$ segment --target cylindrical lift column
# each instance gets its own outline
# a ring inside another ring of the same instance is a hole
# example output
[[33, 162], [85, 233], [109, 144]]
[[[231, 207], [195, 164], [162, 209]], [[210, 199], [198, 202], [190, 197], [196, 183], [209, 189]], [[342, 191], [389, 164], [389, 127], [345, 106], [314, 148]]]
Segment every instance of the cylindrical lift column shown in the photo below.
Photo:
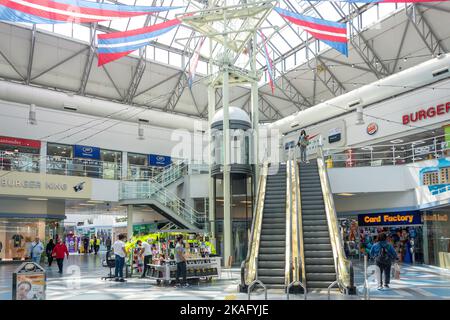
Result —
[[[212, 122], [215, 112], [215, 88], [211, 83], [208, 87], [208, 119], [209, 141], [209, 178], [208, 182], [209, 192], [209, 225], [211, 237], [211, 241], [215, 247], [216, 245], [216, 232], [215, 223], [216, 219], [215, 204], [215, 196], [214, 192], [215, 186], [215, 180], [212, 174], [212, 167], [214, 163], [212, 152], [213, 148], [212, 141], [213, 143], [212, 134]], [[211, 78], [213, 74], [212, 51], [212, 42], [209, 38], [209, 47], [210, 55], [209, 68], [208, 73]]]
[[[259, 106], [258, 95], [258, 84], [255, 79], [251, 84], [251, 104], [253, 136], [253, 154], [254, 170], [255, 182], [254, 184], [255, 188], [258, 184], [259, 174], [259, 111], [258, 104]], [[256, 31], [253, 35], [252, 46], [251, 68], [252, 72], [256, 74], [256, 62], [257, 40], [257, 36]]]

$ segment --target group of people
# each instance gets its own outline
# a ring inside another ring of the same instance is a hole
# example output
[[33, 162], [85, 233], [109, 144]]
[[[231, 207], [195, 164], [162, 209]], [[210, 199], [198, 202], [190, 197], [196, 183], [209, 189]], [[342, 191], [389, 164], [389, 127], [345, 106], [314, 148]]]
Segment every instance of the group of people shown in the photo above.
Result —
[[[181, 287], [188, 287], [187, 278], [187, 263], [186, 252], [183, 240], [183, 236], [179, 235], [176, 239], [175, 253], [174, 256], [177, 267], [176, 278], [176, 286]], [[125, 241], [126, 239], [125, 235], [120, 234], [117, 241], [114, 244], [112, 248], [115, 256], [115, 281], [122, 282], [126, 282], [123, 275], [123, 269], [125, 265], [125, 260], [127, 253]], [[155, 259], [158, 254], [156, 247], [152, 247], [151, 244], [145, 241], [138, 240], [137, 242], [138, 254], [143, 261], [144, 267], [141, 278], [145, 278], [149, 268], [149, 264]], [[165, 259], [164, 255], [159, 255], [159, 260]]]
[[[83, 245], [83, 249], [84, 254], [88, 254], [94, 252], [95, 255], [97, 255], [100, 248], [101, 243], [101, 239], [95, 235], [91, 238], [87, 237], [84, 237], [82, 241]], [[105, 244], [108, 250], [112, 249], [111, 248], [111, 238], [109, 237], [105, 240]]]
[[40, 264], [44, 250], [48, 260], [48, 266], [51, 267], [53, 261], [55, 258], [58, 266], [58, 273], [62, 274], [63, 270], [63, 261], [66, 256], [68, 260], [69, 253], [66, 245], [61, 238], [56, 237], [56, 245], [53, 239], [50, 239], [45, 248], [43, 244], [37, 236], [33, 242], [32, 242], [27, 255], [28, 255], [33, 262]]

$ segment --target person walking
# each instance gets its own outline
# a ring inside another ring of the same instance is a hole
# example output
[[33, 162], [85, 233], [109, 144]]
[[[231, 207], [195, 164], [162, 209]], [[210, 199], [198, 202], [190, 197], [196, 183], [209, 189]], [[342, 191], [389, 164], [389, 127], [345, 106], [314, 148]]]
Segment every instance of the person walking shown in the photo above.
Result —
[[378, 290], [381, 290], [383, 287], [383, 272], [384, 274], [384, 288], [389, 288], [391, 267], [393, 261], [397, 260], [397, 254], [394, 248], [391, 244], [386, 241], [387, 238], [385, 233], [380, 233], [378, 236], [378, 242], [374, 244], [371, 248], [370, 252], [370, 256], [375, 259], [375, 262], [380, 271], [379, 276]]
[[88, 254], [89, 252], [88, 253], [89, 245], [89, 238], [87, 237], [86, 236], [83, 240], [84, 254]]
[[108, 251], [110, 251], [111, 250], [112, 242], [110, 237], [108, 236], [105, 242], [105, 243], [107, 250]]
[[66, 244], [61, 241], [60, 237], [57, 241], [57, 243], [53, 249], [52, 254], [56, 259], [58, 267], [58, 273], [62, 274], [63, 272], [63, 266], [64, 258], [66, 255], [68, 260], [69, 254]]
[[100, 247], [100, 239], [95, 236], [94, 237], [93, 241], [94, 245], [94, 252], [96, 256], [98, 252]]
[[46, 246], [46, 250], [45, 248], [47, 259], [48, 257], [48, 266], [51, 267], [53, 260], [53, 258], [52, 253], [55, 246], [53, 239], [50, 239]]
[[301, 162], [305, 163], [309, 163], [309, 161], [307, 161], [306, 150], [307, 146], [309, 145], [309, 141], [307, 136], [305, 130], [302, 130], [300, 134], [299, 139], [297, 144], [300, 148], [300, 158]]
[[[185, 254], [185, 249], [183, 243], [183, 236], [181, 235], [176, 238], [177, 243], [175, 247], [175, 259], [177, 267], [176, 276], [176, 281], [177, 285], [185, 287], [189, 286], [186, 280], [186, 272], [187, 266]], [[179, 279], [181, 275], [182, 279], [183, 277], [183, 281], [181, 284]]]
[[44, 251], [44, 247], [42, 243], [39, 238], [40, 237], [36, 237], [34, 241], [32, 242], [30, 247], [30, 251], [29, 255], [32, 261], [38, 264], [40, 263], [42, 252]]
[[144, 241], [142, 244], [142, 249], [141, 254], [143, 258], [144, 267], [143, 272], [141, 276], [141, 278], [144, 278], [146, 276], [147, 270], [151, 267], [147, 266], [152, 262], [152, 250], [151, 245], [148, 243], [149, 239], [148, 241]]
[[118, 240], [114, 243], [113, 248], [115, 256], [115, 281], [126, 282], [126, 281], [123, 276], [123, 270], [125, 263], [126, 252], [124, 239], [127, 238], [122, 234], [118, 235]]

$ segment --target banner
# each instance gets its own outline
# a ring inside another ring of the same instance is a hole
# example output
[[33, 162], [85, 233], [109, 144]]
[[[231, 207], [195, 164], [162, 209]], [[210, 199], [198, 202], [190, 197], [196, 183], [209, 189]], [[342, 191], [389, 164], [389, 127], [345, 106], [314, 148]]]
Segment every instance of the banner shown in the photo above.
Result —
[[100, 160], [100, 148], [87, 146], [78, 145], [74, 145], [74, 158], [82, 158]]
[[190, 62], [189, 74], [188, 79], [188, 84], [191, 89], [192, 87], [192, 86], [196, 71], [200, 55], [200, 51], [206, 38], [207, 37], [203, 37], [199, 42], [196, 48], [193, 56]]
[[136, 16], [147, 15], [151, 13], [166, 11], [182, 7], [162, 7], [120, 5], [99, 3], [90, 1], [78, 0], [0, 0], [0, 20], [18, 22], [24, 22], [36, 24], [79, 23], [86, 23], [104, 21], [108, 21], [121, 18], [128, 18]]
[[152, 39], [170, 31], [181, 23], [181, 21], [177, 19], [172, 19], [165, 22], [142, 28], [128, 31], [104, 34], [97, 34], [98, 46], [97, 45], [98, 58], [98, 66], [100, 66], [123, 57], [136, 50], [149, 44]]
[[171, 164], [171, 158], [170, 156], [166, 156], [150, 154], [149, 157], [149, 165], [152, 166], [167, 166]]
[[380, 213], [366, 214], [358, 214], [358, 226], [361, 227], [383, 226], [384, 227], [411, 225], [420, 225], [422, 224], [420, 211], [411, 211], [407, 212]]
[[267, 41], [265, 36], [260, 30], [260, 35], [263, 41], [264, 47], [264, 54], [266, 62], [268, 74], [269, 76], [269, 84], [271, 88], [272, 94], [274, 94], [274, 80], [273, 63], [270, 57], [267, 46]]
[[345, 55], [348, 56], [347, 35], [347, 27], [345, 23], [342, 23], [331, 21], [306, 16], [276, 7], [273, 9], [280, 14], [284, 18], [289, 21], [302, 27], [307, 32], [316, 38]]

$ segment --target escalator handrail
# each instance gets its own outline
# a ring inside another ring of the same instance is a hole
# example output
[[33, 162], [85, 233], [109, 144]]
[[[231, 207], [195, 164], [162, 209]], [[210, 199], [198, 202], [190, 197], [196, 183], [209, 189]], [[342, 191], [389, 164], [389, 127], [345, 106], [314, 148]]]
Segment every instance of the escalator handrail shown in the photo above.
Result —
[[[244, 288], [248, 284], [252, 283], [254, 279], [253, 275], [255, 270], [250, 270], [251, 268], [255, 269], [257, 266], [251, 264], [255, 264], [255, 258], [258, 254], [262, 221], [262, 215], [264, 206], [265, 192], [265, 188], [267, 176], [268, 166], [268, 162], [264, 161], [263, 165], [263, 169], [258, 179], [258, 183], [256, 195], [256, 204], [254, 208], [251, 230], [250, 236], [248, 242], [248, 249], [246, 258], [241, 265], [241, 284]], [[260, 230], [257, 233], [256, 229]]]
[[302, 210], [301, 196], [300, 183], [300, 177], [298, 161], [296, 154], [294, 149], [294, 177], [296, 201], [296, 216], [297, 242], [298, 265], [297, 281], [301, 282], [306, 293], [306, 274], [305, 267], [303, 235]]
[[329, 178], [325, 166], [322, 148], [319, 145], [318, 152], [318, 157], [317, 159], [319, 172], [322, 188], [329, 229], [333, 253], [335, 260], [335, 266], [337, 269], [337, 275], [340, 286], [348, 289], [353, 287], [351, 272], [351, 263], [347, 258], [345, 254], [342, 238], [340, 236], [338, 222], [333, 197], [331, 191]]

